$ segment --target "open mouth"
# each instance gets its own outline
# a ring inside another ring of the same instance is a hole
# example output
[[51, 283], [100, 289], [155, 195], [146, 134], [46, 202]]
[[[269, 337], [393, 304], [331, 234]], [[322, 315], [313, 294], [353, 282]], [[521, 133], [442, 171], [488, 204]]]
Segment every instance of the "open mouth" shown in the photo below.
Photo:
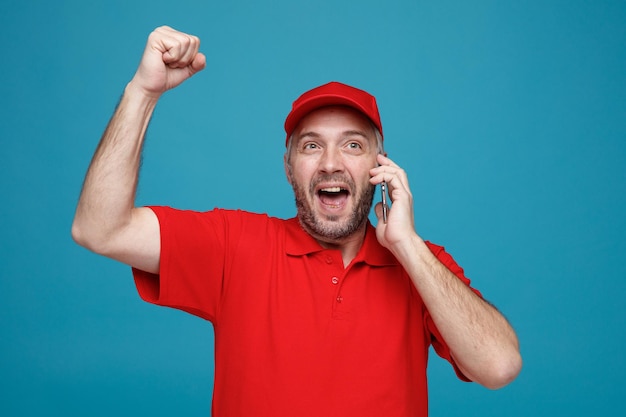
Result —
[[329, 208], [333, 209], [337, 209], [341, 208], [345, 205], [349, 195], [349, 191], [345, 188], [338, 186], [333, 186], [331, 187], [326, 187], [319, 189], [317, 193], [320, 201], [323, 205]]

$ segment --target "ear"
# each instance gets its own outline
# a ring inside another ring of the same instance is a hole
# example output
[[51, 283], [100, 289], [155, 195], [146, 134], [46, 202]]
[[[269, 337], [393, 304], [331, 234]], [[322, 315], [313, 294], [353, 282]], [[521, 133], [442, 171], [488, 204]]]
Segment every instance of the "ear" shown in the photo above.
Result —
[[284, 155], [283, 161], [284, 163], [284, 168], [288, 183], [293, 186], [292, 182], [291, 177], [291, 171], [288, 164], [287, 160], [288, 156], [286, 152]]

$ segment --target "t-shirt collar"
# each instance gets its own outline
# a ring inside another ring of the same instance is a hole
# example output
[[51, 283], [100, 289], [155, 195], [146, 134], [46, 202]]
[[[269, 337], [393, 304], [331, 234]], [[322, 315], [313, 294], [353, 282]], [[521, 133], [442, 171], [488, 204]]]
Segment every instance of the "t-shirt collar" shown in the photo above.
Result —
[[[286, 243], [285, 250], [288, 255], [301, 256], [325, 250], [316, 240], [303, 229], [297, 217], [286, 220]], [[378, 242], [376, 235], [376, 231], [372, 224], [368, 221], [366, 232], [363, 244], [359, 250], [353, 262], [363, 262], [375, 266], [396, 265], [399, 263], [392, 254]]]

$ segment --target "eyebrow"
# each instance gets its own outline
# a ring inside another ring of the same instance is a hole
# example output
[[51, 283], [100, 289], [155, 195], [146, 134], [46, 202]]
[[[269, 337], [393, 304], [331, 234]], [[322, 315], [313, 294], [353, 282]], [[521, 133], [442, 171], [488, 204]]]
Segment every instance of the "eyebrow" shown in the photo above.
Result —
[[[360, 136], [366, 139], [370, 139], [367, 134], [364, 131], [360, 130], [347, 130], [342, 132], [343, 136], [353, 136], [355, 135]], [[311, 132], [306, 132], [299, 135], [296, 138], [298, 142], [305, 138], [318, 138], [322, 136], [322, 135], [314, 131], [309, 131]]]
[[344, 132], [343, 131], [344, 135], [349, 136], [356, 135], [361, 136], [367, 139], [369, 139], [368, 135], [364, 132], [360, 130], [349, 130]]
[[299, 135], [295, 138], [299, 141], [304, 138], [311, 137], [316, 138], [321, 136], [321, 135], [313, 131], [309, 131], [311, 132], [306, 132]]

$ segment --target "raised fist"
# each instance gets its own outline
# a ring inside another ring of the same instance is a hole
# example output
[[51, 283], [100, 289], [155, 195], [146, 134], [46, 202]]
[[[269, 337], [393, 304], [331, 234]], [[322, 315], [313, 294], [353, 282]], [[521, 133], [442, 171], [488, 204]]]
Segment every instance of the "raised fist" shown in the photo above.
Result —
[[199, 71], [205, 68], [206, 62], [206, 56], [199, 52], [200, 41], [198, 37], [180, 32], [166, 26], [162, 26], [156, 29], [150, 34], [139, 66], [133, 78], [132, 83], [146, 94], [157, 97], [166, 91], [175, 87]]

